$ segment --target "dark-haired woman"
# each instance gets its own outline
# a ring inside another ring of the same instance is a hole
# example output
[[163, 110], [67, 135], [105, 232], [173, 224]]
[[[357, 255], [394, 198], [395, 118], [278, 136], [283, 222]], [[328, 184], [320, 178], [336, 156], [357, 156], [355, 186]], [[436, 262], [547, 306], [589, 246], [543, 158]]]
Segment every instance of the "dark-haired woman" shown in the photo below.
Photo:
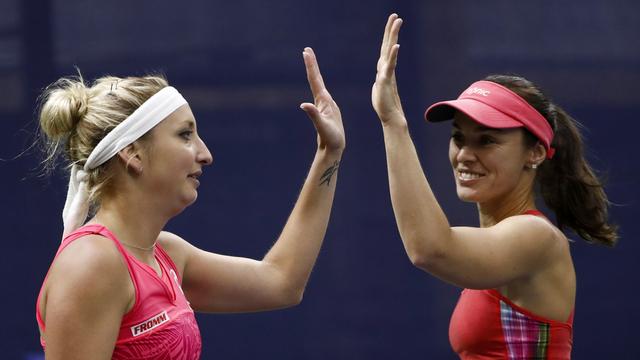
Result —
[[[572, 346], [572, 325], [575, 299], [576, 279], [567, 238], [561, 230], [569, 227], [588, 241], [612, 246], [616, 240], [616, 228], [608, 223], [607, 212], [608, 202], [600, 182], [583, 157], [581, 138], [574, 120], [552, 102], [531, 82], [521, 77], [498, 75], [473, 83], [455, 100], [436, 103], [427, 109], [425, 116], [428, 121], [452, 120], [449, 155], [459, 199], [477, 204], [480, 227], [452, 227], [439, 205], [421, 168], [415, 148], [409, 134], [396, 86], [395, 69], [399, 47], [397, 40], [402, 21], [393, 13], [386, 25], [371, 101], [382, 123], [386, 149], [391, 198], [397, 223], [407, 254], [414, 265], [445, 281], [464, 288], [451, 319], [449, 334], [452, 347], [462, 359], [569, 359]], [[557, 226], [536, 209], [536, 186], [546, 205], [556, 214]]]

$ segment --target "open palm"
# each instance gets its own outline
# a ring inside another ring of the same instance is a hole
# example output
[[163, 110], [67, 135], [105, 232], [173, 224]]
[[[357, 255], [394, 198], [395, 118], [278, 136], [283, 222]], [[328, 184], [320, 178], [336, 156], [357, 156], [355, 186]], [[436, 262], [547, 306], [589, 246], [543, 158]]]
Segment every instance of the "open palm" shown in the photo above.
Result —
[[345, 135], [340, 110], [328, 91], [325, 86], [320, 72], [316, 57], [312, 49], [308, 47], [304, 49], [303, 56], [309, 85], [314, 99], [314, 103], [303, 103], [300, 106], [307, 114], [313, 122], [318, 134], [318, 147], [323, 150], [334, 151], [342, 151], [346, 146]]
[[377, 63], [377, 69], [376, 80], [372, 88], [372, 104], [381, 121], [384, 123], [398, 116], [404, 116], [401, 103], [398, 92], [395, 73], [399, 49], [400, 45], [397, 43], [399, 31], [403, 21], [395, 13], [389, 16], [382, 41], [380, 58]]

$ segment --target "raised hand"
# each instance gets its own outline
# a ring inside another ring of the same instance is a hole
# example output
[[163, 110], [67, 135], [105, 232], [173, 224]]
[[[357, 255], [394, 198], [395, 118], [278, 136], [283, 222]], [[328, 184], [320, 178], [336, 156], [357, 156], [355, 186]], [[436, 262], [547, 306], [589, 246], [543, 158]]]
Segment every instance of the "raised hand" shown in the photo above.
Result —
[[376, 79], [372, 89], [372, 104], [381, 121], [384, 124], [395, 119], [404, 119], [404, 115], [397, 88], [395, 72], [400, 44], [397, 44], [398, 36], [403, 20], [396, 14], [391, 14], [388, 19], [385, 29], [382, 43], [380, 57], [377, 63], [377, 70]]
[[308, 47], [303, 50], [303, 56], [309, 85], [314, 98], [314, 103], [301, 103], [300, 108], [305, 111], [311, 120], [312, 120], [318, 134], [318, 149], [334, 152], [342, 152], [346, 146], [345, 135], [340, 110], [328, 91], [325, 86], [320, 72], [316, 57], [312, 49]]

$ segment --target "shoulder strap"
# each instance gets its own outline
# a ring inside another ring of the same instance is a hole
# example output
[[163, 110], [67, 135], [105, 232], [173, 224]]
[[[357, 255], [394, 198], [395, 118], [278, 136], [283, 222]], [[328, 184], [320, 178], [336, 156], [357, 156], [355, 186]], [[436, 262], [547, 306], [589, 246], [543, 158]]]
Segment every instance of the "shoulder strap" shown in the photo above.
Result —
[[163, 262], [165, 266], [169, 268], [169, 270], [173, 270], [178, 278], [178, 282], [181, 283], [182, 281], [181, 275], [179, 273], [177, 267], [169, 255], [162, 247], [160, 244], [156, 244], [156, 253], [158, 258]]
[[546, 217], [543, 213], [538, 210], [532, 209], [528, 210], [526, 210], [523, 214], [538, 216], [542, 217]]

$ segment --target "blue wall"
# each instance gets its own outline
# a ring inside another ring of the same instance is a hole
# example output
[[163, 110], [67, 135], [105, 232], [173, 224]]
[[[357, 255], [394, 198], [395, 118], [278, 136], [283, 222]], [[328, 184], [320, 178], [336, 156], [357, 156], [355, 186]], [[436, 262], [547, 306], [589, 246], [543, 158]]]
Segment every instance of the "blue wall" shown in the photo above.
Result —
[[40, 351], [33, 304], [58, 243], [66, 182], [62, 173], [46, 178], [37, 177], [40, 154], [30, 147], [36, 127], [33, 113], [36, 97], [43, 87], [79, 66], [87, 79], [105, 75], [135, 75], [162, 70], [191, 103], [203, 137], [214, 154], [214, 165], [205, 171], [198, 201], [167, 226], [200, 247], [219, 253], [260, 258], [275, 240], [296, 198], [315, 150], [315, 134], [310, 122], [297, 106], [310, 98], [300, 53], [305, 45], [316, 49], [326, 83], [343, 112], [348, 144], [341, 168], [334, 209], [327, 236], [302, 304], [294, 309], [256, 314], [198, 316], [204, 342], [203, 359], [365, 359], [454, 358], [447, 341], [448, 321], [459, 291], [412, 267], [403, 251], [390, 206], [382, 134], [369, 100], [381, 34], [388, 13], [398, 11], [404, 19], [398, 74], [401, 95], [427, 176], [453, 224], [477, 225], [475, 208], [456, 199], [447, 158], [447, 125], [426, 125], [421, 118], [425, 107], [436, 100], [455, 97], [469, 83], [490, 73], [518, 72], [539, 84], [560, 104], [585, 125], [589, 159], [608, 177], [608, 192], [613, 203], [612, 217], [621, 227], [621, 241], [614, 250], [590, 245], [578, 239], [572, 246], [578, 277], [574, 350], [575, 359], [640, 359], [635, 325], [640, 322], [636, 304], [638, 233], [633, 215], [638, 205], [639, 162], [637, 148], [640, 70], [640, 3], [632, 1], [604, 2], [598, 0], [539, 2], [492, 1], [272, 1], [156, 1], [3, 0], [0, 4], [0, 156], [4, 248], [0, 269], [5, 278], [2, 295], [3, 322], [0, 338], [3, 359], [25, 359]]

